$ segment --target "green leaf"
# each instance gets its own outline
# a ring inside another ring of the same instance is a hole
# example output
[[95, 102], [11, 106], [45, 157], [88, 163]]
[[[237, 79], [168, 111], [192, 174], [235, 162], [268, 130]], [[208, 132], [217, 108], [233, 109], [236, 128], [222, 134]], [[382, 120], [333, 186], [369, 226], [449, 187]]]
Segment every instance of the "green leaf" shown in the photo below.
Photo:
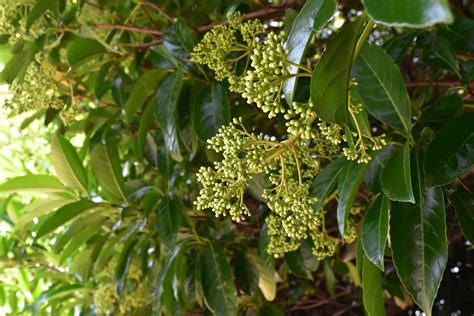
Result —
[[148, 132], [152, 123], [155, 110], [155, 106], [154, 102], [149, 102], [140, 118], [137, 143], [138, 149], [138, 156], [141, 160], [144, 158], [146, 141], [147, 141]]
[[326, 199], [344, 168], [349, 162], [343, 157], [333, 161], [322, 169], [315, 178], [310, 189], [309, 196], [313, 198], [317, 198], [317, 202], [313, 206], [316, 212], [319, 212], [324, 204], [325, 199]]
[[458, 188], [458, 189], [451, 197], [454, 203], [457, 218], [460, 225], [463, 233], [467, 240], [474, 244], [474, 199], [473, 194], [469, 192], [462, 188]]
[[188, 59], [192, 50], [194, 46], [194, 43], [192, 35], [188, 26], [187, 26], [185, 21], [179, 18], [173, 25], [171, 28], [169, 28], [163, 32], [163, 45], [168, 51], [172, 56], [183, 60]]
[[296, 250], [285, 254], [285, 259], [291, 271], [297, 276], [307, 278], [311, 280], [313, 279], [312, 273], [318, 269], [319, 265], [319, 261], [314, 255], [312, 251], [312, 246], [310, 240], [306, 240], [302, 242], [300, 247]]
[[163, 79], [168, 72], [168, 70], [162, 69], [154, 69], [144, 73], [138, 80], [134, 86], [129, 96], [125, 105], [125, 112], [128, 120], [132, 120], [134, 114], [142, 107], [146, 100], [151, 94], [155, 92], [158, 85]]
[[256, 264], [244, 250], [237, 250], [234, 254], [234, 259], [232, 265], [234, 269], [235, 279], [238, 280], [239, 288], [246, 293], [250, 295], [255, 292], [258, 287], [259, 279], [259, 272], [257, 268]]
[[449, 8], [448, 0], [386, 0], [382, 1], [376, 0], [362, 0], [368, 15], [378, 23], [389, 26], [397, 26], [417, 28], [423, 28], [438, 23], [451, 23], [453, 20], [453, 16]]
[[344, 169], [339, 177], [339, 202], [337, 208], [337, 216], [338, 226], [341, 236], [344, 236], [345, 232], [346, 223], [352, 207], [359, 187], [363, 179], [365, 173], [368, 167], [368, 164], [361, 164], [351, 161]]
[[413, 43], [416, 37], [420, 32], [416, 30], [410, 30], [412, 31], [407, 31], [399, 35], [394, 37], [388, 41], [383, 46], [385, 50], [391, 57], [395, 63], [400, 64], [403, 60], [408, 50]]
[[332, 268], [328, 260], [326, 260], [325, 259], [323, 268], [324, 272], [326, 289], [332, 298], [335, 298], [335, 288], [337, 281]]
[[262, 260], [257, 254], [249, 253], [248, 255], [255, 265], [258, 271], [258, 286], [263, 294], [267, 301], [272, 301], [275, 299], [277, 290], [276, 284], [276, 280], [273, 272], [266, 267]]
[[474, 112], [469, 112], [447, 123], [436, 135], [428, 147], [426, 151], [424, 163], [424, 168], [426, 175], [426, 182], [427, 186], [435, 186], [449, 183], [464, 174], [474, 162]]
[[158, 205], [157, 212], [156, 222], [160, 239], [170, 250], [173, 249], [175, 244], [179, 227], [178, 224], [178, 219], [179, 205], [175, 195], [168, 193], [161, 200]]
[[467, 51], [474, 52], [474, 20], [463, 17], [457, 16], [454, 23], [450, 25], [446, 28], [440, 29], [438, 32], [439, 35], [444, 37], [449, 41], [456, 51]]
[[408, 292], [427, 315], [431, 316], [431, 309], [444, 272], [448, 257], [447, 246], [445, 210], [445, 204], [442, 190], [438, 187], [427, 188], [422, 187], [423, 181], [419, 164], [415, 156], [413, 178], [415, 197], [417, 204], [404, 203], [398, 202], [392, 203], [392, 208], [390, 222], [390, 236], [392, 248], [393, 261], [399, 277]]
[[165, 142], [165, 146], [172, 158], [177, 161], [181, 161], [182, 157], [180, 152], [178, 138], [177, 122], [178, 104], [180, 94], [182, 86], [182, 74], [178, 72], [171, 75], [164, 80], [159, 87], [156, 96], [157, 105], [155, 115], [158, 123], [163, 131], [163, 135]]
[[350, 73], [358, 40], [367, 20], [366, 18], [361, 18], [346, 26], [339, 32], [329, 44], [318, 63], [313, 73], [311, 80], [311, 99], [314, 105], [316, 113], [323, 121], [340, 124], [348, 123], [348, 100]]
[[355, 62], [352, 70], [353, 74], [357, 81], [357, 90], [364, 106], [370, 114], [379, 120], [397, 129], [407, 132], [411, 130], [411, 105], [402, 75], [399, 68], [388, 54], [381, 48], [374, 45], [366, 44], [362, 49], [360, 55]]
[[404, 146], [396, 151], [386, 165], [381, 174], [382, 189], [386, 196], [393, 201], [397, 201], [415, 203], [411, 179], [410, 156], [410, 149], [408, 141]]
[[448, 95], [440, 98], [431, 104], [423, 113], [420, 119], [423, 122], [433, 122], [444, 121], [452, 119], [461, 114], [464, 104], [462, 98], [456, 95]]
[[15, 228], [20, 230], [26, 225], [32, 222], [35, 217], [39, 217], [43, 215], [47, 214], [64, 205], [69, 203], [72, 200], [64, 199], [53, 200], [47, 199], [42, 199], [33, 202], [25, 206], [22, 210], [22, 215], [15, 223]]
[[[293, 25], [287, 39], [286, 48], [288, 52], [286, 59], [295, 64], [301, 64], [307, 48], [314, 33], [322, 28], [332, 16], [336, 10], [336, 6], [334, 0], [310, 0], [305, 2], [303, 7], [294, 20]], [[292, 104], [298, 78], [293, 77], [285, 81], [283, 88], [285, 99], [288, 104]], [[299, 70], [298, 67], [292, 65], [289, 69], [289, 74], [297, 74]]]
[[89, 200], [81, 200], [76, 202], [66, 205], [60, 208], [53, 214], [44, 221], [38, 229], [35, 238], [38, 239], [53, 231], [75, 217], [83, 212], [91, 209], [97, 206], [97, 204]]
[[361, 237], [363, 248], [368, 259], [380, 269], [384, 271], [384, 253], [387, 241], [389, 220], [389, 201], [383, 194], [379, 194], [375, 198], [367, 210], [362, 227], [361, 233]]
[[116, 141], [112, 135], [106, 140], [105, 144], [103, 143], [96, 144], [93, 148], [90, 154], [92, 170], [94, 173], [99, 184], [102, 188], [105, 195], [113, 202], [119, 204], [128, 202], [124, 190], [124, 182], [121, 169], [120, 162]]
[[365, 256], [364, 256], [362, 268], [362, 280], [363, 300], [364, 306], [366, 311], [369, 316], [382, 316], [386, 315], [384, 304], [384, 300], [382, 284], [382, 274], [380, 270]]
[[108, 80], [106, 80], [107, 75], [111, 67], [112, 67], [117, 64], [114, 60], [106, 62], [102, 65], [97, 75], [94, 85], [94, 92], [97, 98], [101, 99], [104, 94], [109, 90], [111, 86], [111, 82]]
[[128, 237], [120, 253], [115, 271], [115, 277], [118, 281], [117, 286], [117, 292], [121, 295], [123, 294], [123, 290], [132, 259], [132, 255], [134, 254], [134, 248], [137, 242], [135, 234]]
[[2, 72], [2, 78], [6, 83], [11, 84], [16, 78], [19, 82], [23, 81], [25, 75], [29, 65], [33, 62], [35, 57], [36, 51], [32, 46], [16, 54], [6, 63], [4, 68]]
[[196, 133], [200, 139], [200, 140], [205, 141], [216, 135], [219, 128], [230, 123], [230, 109], [228, 97], [226, 91], [226, 89], [222, 83], [215, 82], [202, 91], [202, 92], [197, 99], [194, 105], [193, 123]]
[[22, 176], [10, 179], [0, 185], [0, 193], [6, 193], [29, 192], [42, 193], [47, 194], [68, 192], [67, 188], [55, 177], [46, 175], [31, 175]]
[[28, 32], [31, 27], [34, 23], [37, 20], [44, 14], [48, 11], [55, 15], [58, 13], [59, 8], [59, 4], [58, 0], [38, 0], [28, 15], [27, 21], [25, 27], [26, 31]]
[[63, 136], [58, 133], [53, 135], [51, 142], [51, 156], [55, 170], [61, 180], [68, 186], [84, 193], [88, 193], [87, 186], [87, 174], [77, 153], [73, 146]]
[[215, 315], [225, 315], [232, 316], [238, 314], [238, 299], [236, 290], [233, 279], [231, 268], [221, 248], [209, 243], [205, 249], [202, 256], [202, 268], [201, 275], [204, 294], [208, 305]]
[[67, 51], [67, 59], [69, 64], [74, 68], [88, 61], [89, 60], [104, 54], [107, 53], [107, 49], [99, 42], [93, 39], [89, 38], [78, 38], [73, 41], [69, 44]]
[[374, 194], [378, 194], [376, 193], [382, 192], [382, 188], [381, 184], [380, 177], [381, 172], [385, 167], [387, 163], [393, 156], [397, 149], [396, 145], [390, 144], [381, 149], [370, 163], [369, 167], [365, 175], [364, 180], [370, 190]]
[[457, 59], [456, 54], [453, 48], [448, 40], [442, 37], [437, 37], [431, 46], [424, 48], [422, 58], [422, 62], [428, 65], [448, 70], [454, 72], [460, 79], [461, 77], [459, 70], [459, 64]]

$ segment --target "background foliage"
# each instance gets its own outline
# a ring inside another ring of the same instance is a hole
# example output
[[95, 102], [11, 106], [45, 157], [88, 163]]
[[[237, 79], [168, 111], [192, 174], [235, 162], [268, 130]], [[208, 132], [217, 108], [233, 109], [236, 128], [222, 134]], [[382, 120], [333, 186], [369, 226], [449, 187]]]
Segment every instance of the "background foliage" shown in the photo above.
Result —
[[[472, 251], [474, 220], [472, 165], [474, 161], [474, 83], [474, 4], [461, 0], [357, 0], [257, 1], [243, 0], [181, 1], [177, 0], [133, 1], [0, 0], [0, 60], [4, 65], [1, 81], [8, 86], [2, 111], [0, 189], [0, 313], [10, 315], [150, 315], [154, 314], [279, 315], [356, 315], [413, 314], [421, 309], [428, 315], [466, 315], [474, 313]], [[231, 169], [246, 161], [262, 161], [263, 168], [240, 184], [239, 195], [219, 176], [208, 184], [209, 192], [222, 185], [224, 194], [211, 203], [194, 204], [207, 186], [202, 172], [222, 165], [230, 178], [254, 169]], [[271, 221], [285, 200], [272, 200], [270, 188], [276, 175], [297, 193], [305, 193], [285, 205], [290, 213], [300, 207], [307, 217], [289, 228], [304, 229], [306, 233], [289, 236], [285, 220], [276, 230]], [[263, 145], [225, 153], [232, 149], [222, 129], [239, 116], [249, 139]], [[263, 29], [246, 40], [245, 28], [238, 29], [235, 43], [249, 45], [242, 56], [222, 48], [241, 21], [261, 20]], [[214, 214], [223, 202], [225, 216], [237, 201], [229, 196], [238, 196], [239, 209], [251, 213], [242, 220]], [[205, 42], [212, 29], [225, 35], [220, 42]], [[222, 25], [233, 11], [243, 15], [227, 27]], [[273, 59], [260, 61], [256, 56], [267, 47]], [[224, 148], [224, 156], [207, 147], [206, 142], [213, 137], [215, 150]], [[309, 222], [322, 217], [321, 235]], [[275, 90], [271, 104], [262, 98]], [[275, 156], [284, 162], [266, 166]]]

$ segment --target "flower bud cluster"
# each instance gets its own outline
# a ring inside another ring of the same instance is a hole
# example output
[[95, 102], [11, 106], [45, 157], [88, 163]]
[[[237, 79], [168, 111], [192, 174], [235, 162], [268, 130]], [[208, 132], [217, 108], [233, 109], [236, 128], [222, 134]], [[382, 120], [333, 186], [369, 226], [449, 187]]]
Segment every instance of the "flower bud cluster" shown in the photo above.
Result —
[[[243, 58], [248, 58], [249, 53], [251, 52], [257, 43], [257, 35], [264, 33], [264, 25], [257, 20], [242, 22], [240, 13], [231, 13], [228, 17], [228, 24], [217, 25], [204, 35], [200, 43], [195, 46], [191, 55], [191, 60], [197, 63], [207, 65], [210, 69], [214, 71], [216, 80], [220, 81], [227, 78], [232, 85], [238, 86], [240, 81], [236, 73], [237, 64]], [[242, 38], [243, 42], [239, 42], [239, 38]]]
[[293, 102], [284, 117], [286, 121], [285, 125], [287, 126], [287, 133], [294, 135], [300, 135], [301, 139], [316, 139], [318, 135], [316, 129], [312, 126], [312, 122], [316, 119], [316, 114], [313, 108], [313, 103], [310, 101], [306, 103]]
[[277, 34], [272, 32], [268, 34], [264, 42], [257, 45], [251, 57], [252, 62], [251, 65], [253, 69], [249, 69], [245, 77], [245, 88], [242, 96], [247, 99], [248, 104], [254, 103], [266, 113], [270, 119], [280, 113], [284, 113], [285, 109], [281, 101], [281, 93], [284, 82], [289, 74], [289, 70], [286, 61], [287, 52], [284, 48], [284, 32]]

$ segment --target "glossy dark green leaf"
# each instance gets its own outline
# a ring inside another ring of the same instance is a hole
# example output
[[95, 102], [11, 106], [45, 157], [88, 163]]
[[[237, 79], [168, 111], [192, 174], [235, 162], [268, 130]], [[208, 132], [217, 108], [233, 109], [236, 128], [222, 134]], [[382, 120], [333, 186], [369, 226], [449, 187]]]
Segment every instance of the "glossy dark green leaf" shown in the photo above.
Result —
[[259, 278], [259, 272], [255, 263], [250, 258], [244, 250], [240, 250], [235, 252], [234, 260], [232, 265], [234, 269], [235, 277], [238, 283], [241, 290], [250, 295], [257, 290], [258, 286]]
[[92, 149], [90, 154], [92, 170], [105, 195], [113, 202], [119, 204], [127, 201], [127, 200], [124, 190], [124, 182], [121, 168], [120, 159], [117, 147], [116, 141], [113, 137], [109, 137], [105, 143], [99, 143]]
[[464, 104], [463, 99], [456, 95], [448, 95], [440, 98], [431, 104], [423, 113], [420, 119], [423, 122], [431, 122], [446, 121], [452, 119], [461, 114]]
[[28, 67], [34, 60], [36, 52], [35, 48], [28, 48], [16, 54], [6, 63], [4, 68], [1, 73], [3, 79], [6, 83], [11, 84], [16, 78], [20, 82], [22, 81], [26, 73]]
[[16, 177], [8, 180], [0, 185], [0, 193], [34, 192], [49, 194], [56, 193], [67, 192], [66, 187], [55, 177], [47, 175], [34, 175], [30, 174], [25, 176]]
[[139, 159], [144, 159], [145, 148], [147, 140], [149, 133], [148, 133], [152, 123], [155, 111], [155, 104], [154, 100], [148, 103], [143, 113], [140, 118], [137, 143], [138, 149], [138, 155]]
[[469, 192], [462, 188], [458, 188], [458, 189], [451, 197], [454, 203], [457, 218], [460, 225], [463, 233], [467, 240], [474, 244], [474, 199], [473, 194]]
[[346, 223], [355, 199], [356, 194], [363, 179], [365, 173], [368, 167], [368, 164], [361, 164], [351, 161], [344, 169], [339, 176], [339, 182], [338, 186], [339, 194], [339, 199], [337, 209], [337, 216], [338, 226], [341, 236], [344, 236], [345, 232]]
[[94, 85], [94, 92], [97, 98], [101, 99], [104, 94], [110, 89], [111, 85], [110, 81], [106, 80], [107, 75], [111, 67], [115, 65], [116, 62], [112, 60], [107, 62], [102, 65], [97, 74], [97, 76]]
[[59, 177], [67, 186], [87, 194], [87, 175], [83, 165], [76, 151], [69, 141], [61, 135], [57, 133], [53, 135], [51, 142], [51, 158], [56, 172]]
[[381, 174], [382, 189], [385, 194], [390, 200], [415, 203], [411, 179], [410, 156], [410, 148], [407, 142], [403, 147], [398, 149], [387, 163]]
[[67, 59], [69, 63], [72, 67], [76, 67], [91, 59], [107, 53], [107, 50], [102, 44], [95, 40], [90, 38], [78, 38], [73, 41], [69, 44], [67, 51]]
[[448, 1], [446, 0], [386, 0], [382, 1], [376, 0], [362, 0], [362, 1], [369, 16], [377, 22], [384, 25], [393, 26], [401, 26], [417, 28], [426, 27], [438, 23], [451, 23], [453, 20], [453, 16], [449, 8]]
[[321, 170], [315, 178], [310, 189], [309, 196], [313, 198], [317, 198], [317, 202], [313, 206], [316, 212], [320, 211], [326, 199], [344, 168], [348, 163], [345, 158], [339, 158], [326, 166]]
[[386, 51], [397, 64], [400, 64], [403, 60], [408, 50], [413, 43], [415, 39], [419, 32], [420, 31], [413, 30], [407, 31], [401, 34], [394, 37], [388, 41], [384, 44], [384, 48]]
[[474, 20], [463, 17], [456, 17], [455, 22], [447, 27], [439, 30], [438, 34], [446, 38], [457, 51], [467, 51], [474, 52]]
[[422, 187], [423, 181], [419, 163], [413, 158], [414, 167], [413, 180], [416, 204], [397, 202], [392, 203], [390, 222], [390, 235], [393, 259], [399, 277], [408, 292], [427, 315], [431, 316], [431, 309], [443, 276], [448, 257], [447, 246], [445, 204], [442, 190], [438, 187], [426, 188]]
[[125, 105], [125, 111], [128, 121], [132, 119], [134, 114], [142, 107], [148, 97], [155, 92], [158, 85], [163, 79], [168, 72], [168, 70], [158, 69], [154, 69], [144, 73], [138, 80], [134, 86], [129, 96]]
[[341, 30], [328, 45], [328, 47], [321, 57], [313, 73], [311, 80], [311, 98], [316, 112], [323, 121], [337, 123], [341, 125], [349, 122], [348, 113], [348, 104], [349, 84], [351, 68], [353, 62], [356, 46], [362, 31], [367, 21], [365, 18], [361, 18], [345, 26]]
[[129, 236], [124, 244], [122, 249], [118, 258], [117, 265], [115, 269], [115, 277], [118, 282], [117, 285], [117, 292], [122, 295], [126, 279], [134, 253], [134, 248], [137, 242], [135, 235], [131, 235], [133, 236]]
[[426, 182], [427, 186], [433, 186], [446, 184], [463, 175], [474, 162], [474, 112], [469, 112], [449, 122], [438, 132], [433, 140], [428, 147], [426, 151], [424, 163], [424, 168], [426, 175]]
[[34, 23], [35, 22], [44, 14], [48, 11], [53, 14], [57, 14], [59, 9], [59, 1], [57, 0], [38, 0], [29, 13], [25, 27], [27, 31], [29, 30]]
[[363, 298], [364, 306], [366, 311], [369, 316], [382, 316], [386, 315], [384, 304], [384, 300], [382, 284], [382, 274], [380, 270], [365, 256], [364, 256], [362, 268], [362, 284]]
[[222, 83], [215, 82], [202, 91], [202, 92], [197, 99], [194, 105], [193, 121], [194, 128], [200, 140], [205, 141], [216, 135], [219, 128], [230, 123], [230, 109], [228, 97], [226, 91], [226, 89]]
[[166, 194], [161, 200], [158, 205], [157, 210], [157, 214], [156, 221], [159, 235], [160, 239], [169, 249], [173, 249], [175, 244], [179, 226], [178, 225], [178, 220], [179, 204], [177, 200], [176, 201], [177, 197], [171, 194]]
[[397, 146], [393, 145], [394, 144], [389, 144], [377, 153], [373, 160], [371, 161], [368, 169], [364, 177], [364, 181], [367, 185], [369, 189], [373, 194], [378, 194], [376, 193], [382, 192], [382, 187], [380, 178], [381, 170], [385, 167], [387, 163], [393, 156], [397, 149]]
[[210, 243], [206, 247], [201, 258], [202, 258], [202, 270], [201, 272], [202, 284], [206, 301], [208, 305], [215, 315], [225, 315], [232, 316], [238, 314], [238, 299], [236, 290], [233, 279], [231, 268], [222, 250], [218, 247]]
[[455, 73], [460, 77], [459, 70], [459, 64], [455, 52], [453, 48], [448, 40], [442, 37], [437, 37], [431, 46], [427, 47], [423, 50], [422, 61], [423, 62], [428, 65], [444, 69], [451, 71]]
[[179, 146], [177, 124], [178, 103], [182, 85], [182, 78], [181, 73], [178, 72], [171, 75], [164, 80], [159, 87], [156, 96], [156, 101], [157, 105], [155, 114], [156, 119], [162, 130], [166, 148], [172, 158], [180, 162], [182, 159]]
[[270, 240], [270, 238], [268, 234], [268, 225], [265, 223], [262, 227], [260, 231], [260, 235], [258, 241], [258, 253], [260, 257], [263, 261], [265, 265], [270, 271], [274, 272], [275, 270], [275, 259], [270, 255], [269, 255], [267, 251]]
[[381, 193], [375, 197], [375, 198], [365, 214], [361, 232], [361, 237], [363, 248], [368, 259], [380, 269], [384, 271], [384, 254], [388, 235], [389, 217], [389, 200]]
[[[298, 14], [295, 19], [287, 40], [286, 47], [288, 51], [287, 60], [295, 64], [302, 64], [304, 55], [314, 33], [322, 28], [332, 16], [336, 10], [336, 6], [334, 0], [310, 0], [305, 2], [303, 7]], [[288, 104], [292, 104], [297, 81], [297, 78], [291, 78], [286, 80], [283, 87], [285, 98]], [[299, 71], [298, 67], [292, 65], [289, 69], [289, 74], [297, 74]]]
[[399, 68], [388, 54], [381, 48], [374, 45], [366, 44], [362, 49], [360, 54], [354, 64], [352, 72], [357, 81], [357, 89], [364, 106], [370, 114], [379, 120], [397, 129], [407, 132], [411, 130], [411, 105], [402, 75]]
[[66, 205], [60, 208], [44, 221], [37, 230], [35, 238], [38, 239], [53, 231], [59, 227], [63, 225], [76, 216], [80, 214], [97, 206], [97, 204], [89, 200], [81, 200], [76, 202]]
[[163, 45], [168, 51], [172, 56], [180, 59], [184, 59], [188, 58], [194, 46], [194, 43], [192, 35], [189, 29], [184, 20], [178, 19], [172, 27], [164, 31], [163, 36]]

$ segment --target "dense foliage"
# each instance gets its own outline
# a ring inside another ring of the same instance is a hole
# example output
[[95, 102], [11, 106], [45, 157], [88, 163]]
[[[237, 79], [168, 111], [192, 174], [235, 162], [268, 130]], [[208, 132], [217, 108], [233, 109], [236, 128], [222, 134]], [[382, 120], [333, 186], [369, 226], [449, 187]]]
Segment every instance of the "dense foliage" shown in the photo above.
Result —
[[474, 161], [474, 3], [461, 0], [306, 0], [267, 1], [105, 0], [0, 0], [0, 56], [5, 64], [1, 76], [9, 91], [3, 106], [11, 117], [0, 140], [3, 147], [0, 192], [0, 313], [46, 315], [285, 315], [395, 314], [420, 308], [427, 314], [474, 313], [469, 297], [474, 297], [471, 243], [474, 239], [474, 203], [472, 173]]

